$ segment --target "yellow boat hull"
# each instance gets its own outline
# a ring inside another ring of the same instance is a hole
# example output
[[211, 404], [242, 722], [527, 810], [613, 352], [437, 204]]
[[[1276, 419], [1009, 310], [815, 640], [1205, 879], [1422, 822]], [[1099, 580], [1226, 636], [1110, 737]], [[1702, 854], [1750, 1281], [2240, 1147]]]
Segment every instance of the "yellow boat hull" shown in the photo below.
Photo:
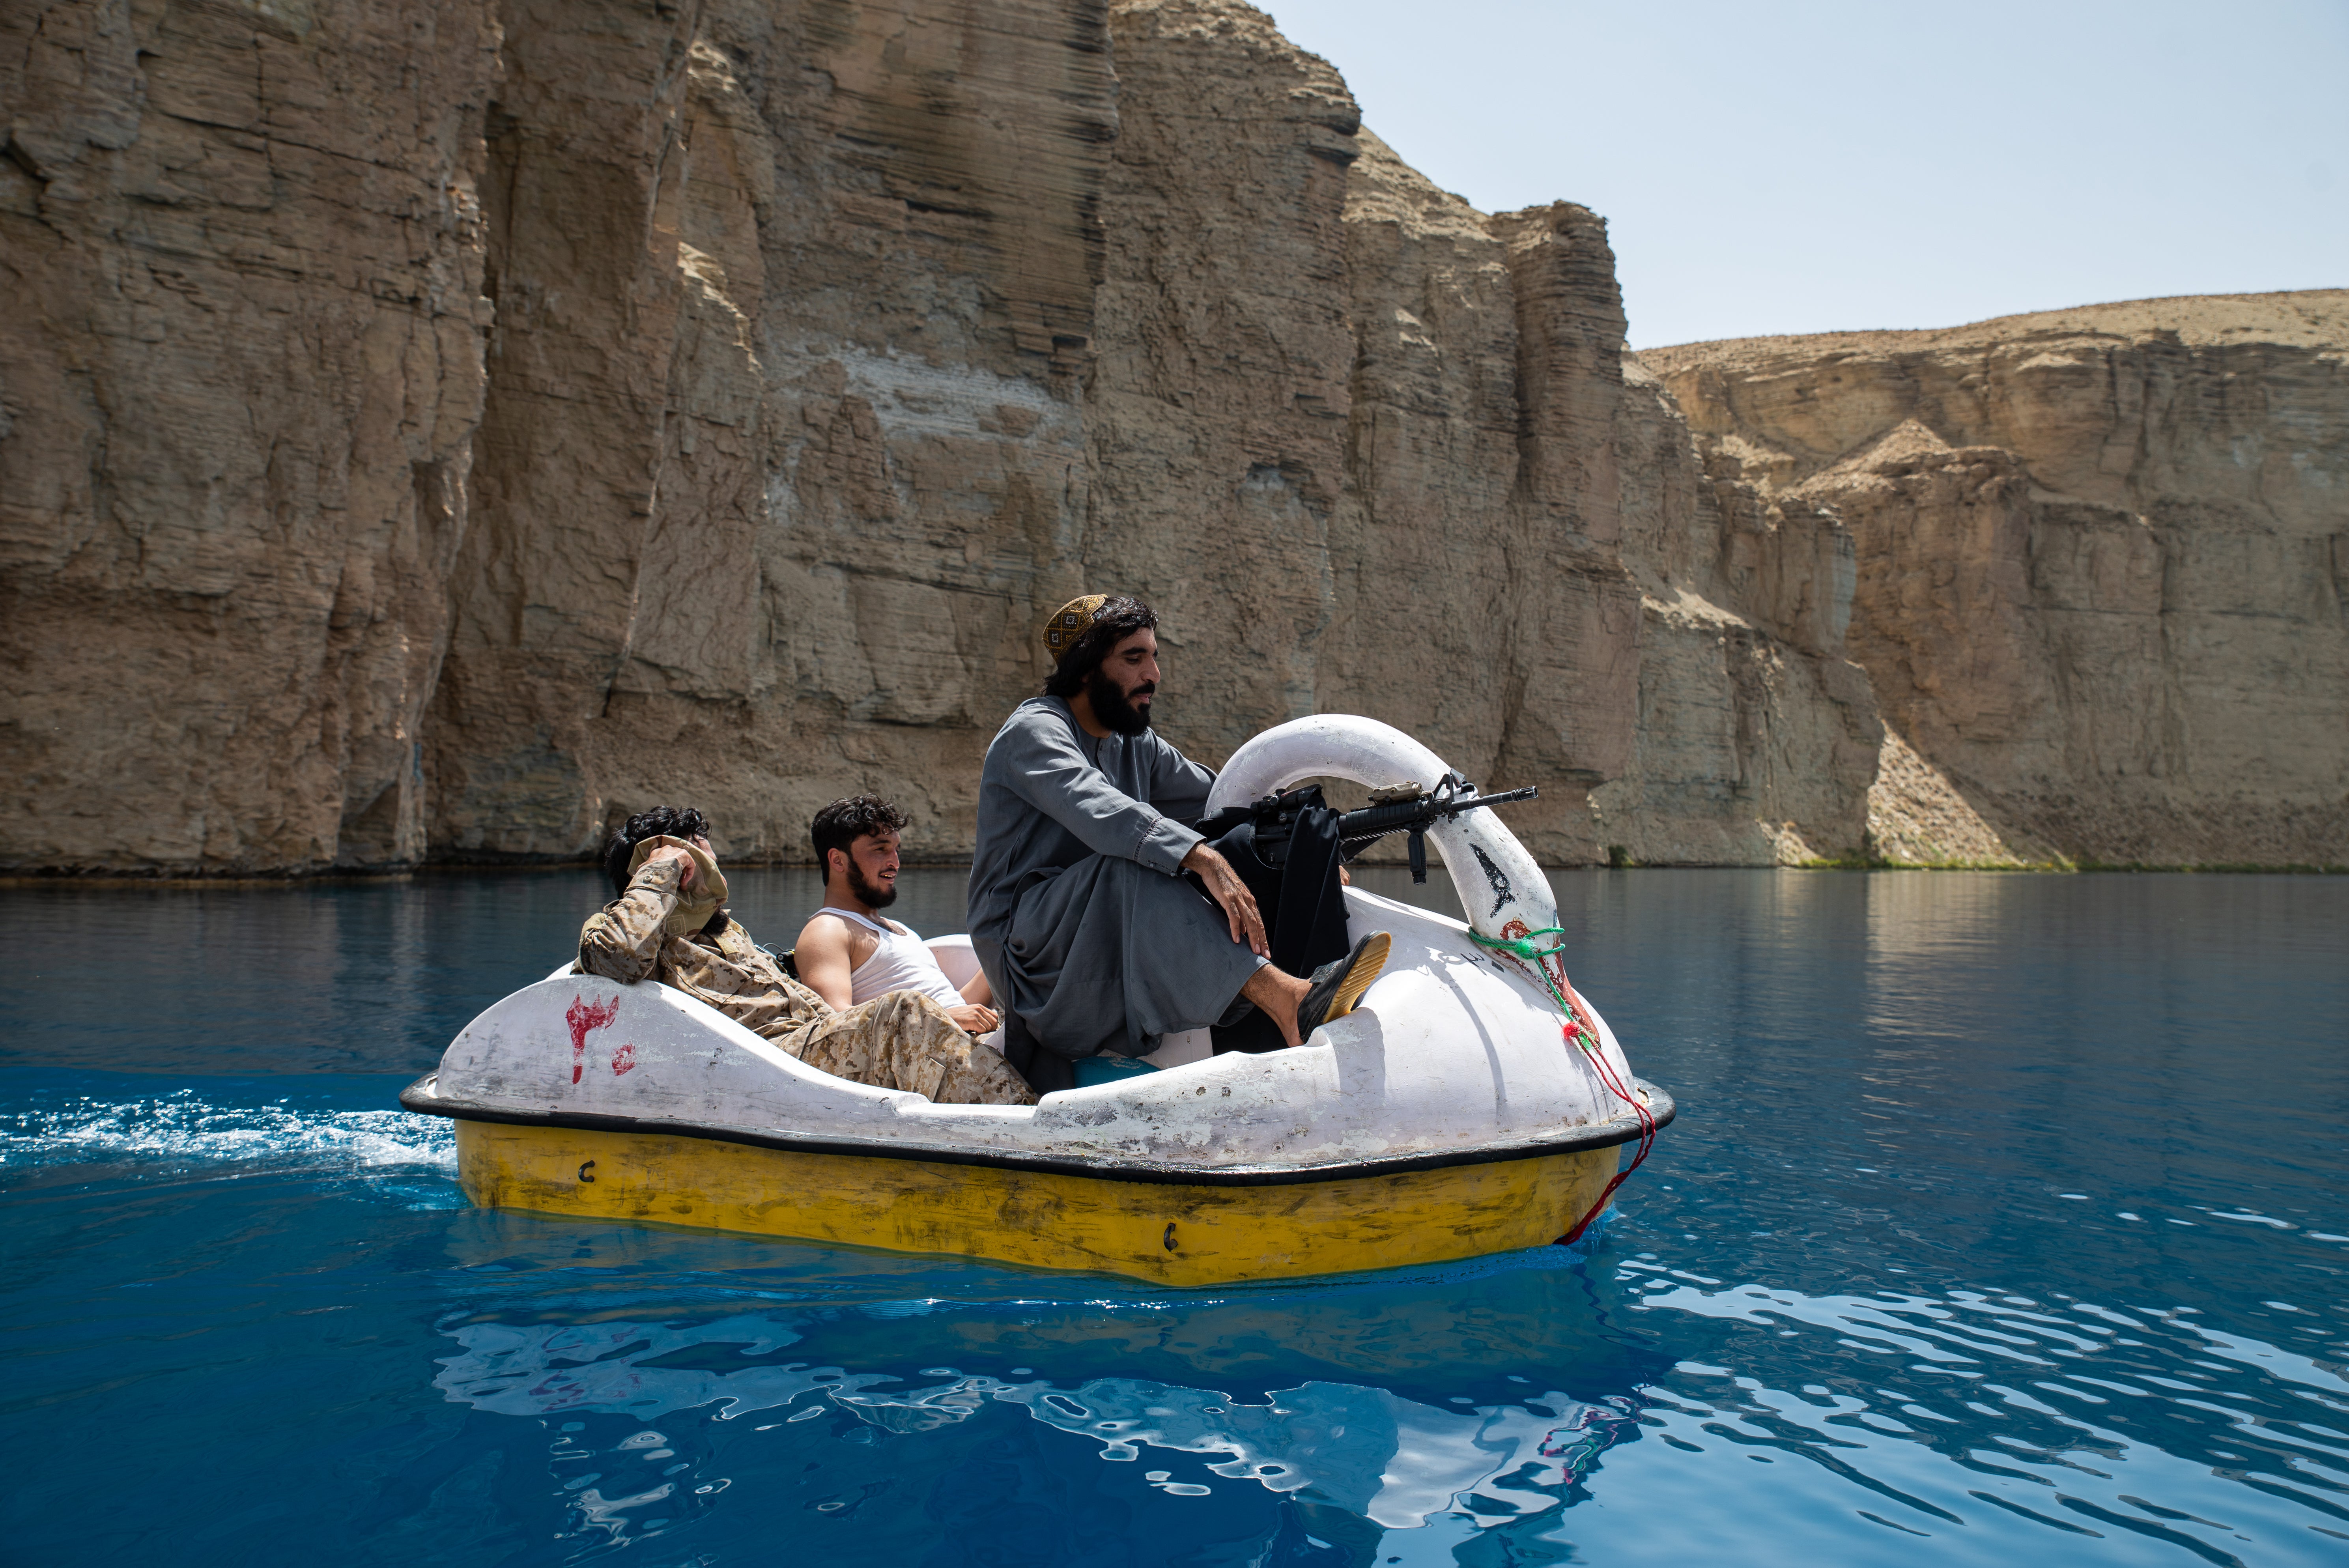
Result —
[[641, 1220], [925, 1253], [959, 1255], [1030, 1267], [1116, 1273], [1177, 1287], [1308, 1276], [1444, 1262], [1552, 1242], [1588, 1210], [1619, 1165], [1615, 1147], [1499, 1161], [1289, 1184], [1215, 1186], [1112, 1179], [1011, 1167], [799, 1152], [698, 1137], [458, 1120], [459, 1181], [474, 1204], [610, 1220]]

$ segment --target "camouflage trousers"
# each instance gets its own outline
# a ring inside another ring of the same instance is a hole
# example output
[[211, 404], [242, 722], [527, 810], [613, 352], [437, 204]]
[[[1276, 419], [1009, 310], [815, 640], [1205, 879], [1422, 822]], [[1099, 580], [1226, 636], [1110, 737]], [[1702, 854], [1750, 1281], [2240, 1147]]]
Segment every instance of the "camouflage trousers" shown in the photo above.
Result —
[[1001, 1055], [962, 1031], [933, 999], [915, 992], [896, 992], [769, 1036], [776, 1044], [808, 1065], [858, 1083], [924, 1095], [935, 1103], [957, 1105], [1033, 1105], [1038, 1096]]

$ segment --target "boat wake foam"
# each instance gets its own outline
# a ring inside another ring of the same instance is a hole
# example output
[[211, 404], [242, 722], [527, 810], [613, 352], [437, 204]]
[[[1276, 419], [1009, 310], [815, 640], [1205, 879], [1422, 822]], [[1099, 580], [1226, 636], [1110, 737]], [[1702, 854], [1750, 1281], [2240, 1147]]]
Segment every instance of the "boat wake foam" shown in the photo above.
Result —
[[78, 1166], [187, 1172], [221, 1165], [268, 1170], [374, 1174], [405, 1170], [452, 1175], [456, 1162], [451, 1124], [397, 1111], [298, 1109], [284, 1105], [215, 1105], [185, 1089], [173, 1094], [119, 1102], [79, 1096], [47, 1106], [0, 1113], [0, 1169], [13, 1174]]

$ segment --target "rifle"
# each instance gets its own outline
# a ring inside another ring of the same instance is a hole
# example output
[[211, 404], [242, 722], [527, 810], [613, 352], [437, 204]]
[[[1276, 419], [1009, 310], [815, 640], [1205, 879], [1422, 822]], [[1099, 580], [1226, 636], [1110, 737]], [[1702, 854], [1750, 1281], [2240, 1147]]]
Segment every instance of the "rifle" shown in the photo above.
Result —
[[[1425, 883], [1427, 868], [1424, 832], [1431, 826], [1468, 812], [1539, 797], [1537, 785], [1486, 795], [1477, 794], [1475, 786], [1455, 772], [1447, 774], [1431, 792], [1414, 782], [1372, 791], [1371, 805], [1339, 815], [1337, 826], [1343, 859], [1353, 860], [1374, 841], [1399, 832], [1409, 834], [1409, 866], [1414, 883]], [[1299, 815], [1307, 807], [1321, 804], [1319, 788], [1309, 786], [1263, 798], [1244, 809], [1256, 821], [1257, 847], [1271, 865], [1281, 864], [1278, 858]]]

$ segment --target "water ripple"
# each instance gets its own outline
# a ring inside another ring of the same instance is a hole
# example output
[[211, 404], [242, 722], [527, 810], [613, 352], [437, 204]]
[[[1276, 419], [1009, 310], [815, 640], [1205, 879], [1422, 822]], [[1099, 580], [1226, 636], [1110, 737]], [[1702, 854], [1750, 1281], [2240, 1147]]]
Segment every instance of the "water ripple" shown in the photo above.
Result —
[[[2132, 1303], [2041, 1302], [1977, 1291], [1818, 1295], [1749, 1282], [1708, 1290], [1675, 1283], [1646, 1293], [1633, 1310], [1733, 1324], [1755, 1348], [1744, 1367], [1683, 1362], [1642, 1417], [1662, 1440], [1692, 1453], [1724, 1449], [1812, 1467], [1817, 1478], [1806, 1491], [1843, 1486], [1858, 1518], [1927, 1536], [1949, 1526], [1999, 1534], [2015, 1521], [2081, 1537], [2121, 1532], [2220, 1563], [2339, 1560], [2313, 1536], [2349, 1541], [2349, 1435], [2323, 1417], [2349, 1410], [2342, 1364], [2200, 1324], [2194, 1309]], [[1658, 1282], [1655, 1265], [1628, 1261], [1617, 1278], [1633, 1286]], [[1806, 1378], [1777, 1381], [1795, 1365]]]

